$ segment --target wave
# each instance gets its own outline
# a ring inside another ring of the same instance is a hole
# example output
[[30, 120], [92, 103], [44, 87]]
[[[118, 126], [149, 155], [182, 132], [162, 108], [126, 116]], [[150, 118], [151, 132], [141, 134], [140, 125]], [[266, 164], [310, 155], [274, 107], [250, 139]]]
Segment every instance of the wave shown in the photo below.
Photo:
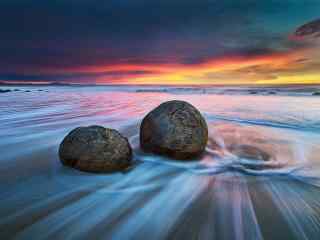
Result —
[[[319, 102], [317, 98], [309, 97], [296, 98], [275, 96], [219, 96], [207, 94], [184, 94], [172, 94], [167, 92], [153, 93], [136, 93], [131, 88], [117, 91], [83, 87], [80, 94], [72, 88], [50, 87], [49, 92], [25, 93], [9, 93], [0, 98], [1, 141], [0, 178], [1, 199], [0, 214], [0, 235], [1, 239], [132, 239], [200, 239], [242, 240], [283, 239], [318, 239], [320, 232], [320, 173]], [[209, 139], [205, 154], [191, 162], [181, 162], [142, 152], [139, 146], [139, 122], [148, 111], [162, 102], [178, 98], [188, 101], [205, 113], [209, 129]], [[119, 129], [130, 141], [133, 147], [135, 166], [127, 172], [111, 174], [95, 174], [85, 173], [64, 167], [60, 162], [57, 153], [59, 144], [67, 132], [76, 126], [98, 124]]]
[[268, 120], [262, 119], [247, 119], [237, 118], [227, 117], [216, 115], [210, 114], [206, 114], [207, 119], [212, 120], [220, 120], [245, 124], [261, 126], [279, 128], [290, 129], [304, 131], [320, 132], [320, 121], [318, 121], [308, 122], [303, 119], [299, 122], [294, 123], [275, 121]]

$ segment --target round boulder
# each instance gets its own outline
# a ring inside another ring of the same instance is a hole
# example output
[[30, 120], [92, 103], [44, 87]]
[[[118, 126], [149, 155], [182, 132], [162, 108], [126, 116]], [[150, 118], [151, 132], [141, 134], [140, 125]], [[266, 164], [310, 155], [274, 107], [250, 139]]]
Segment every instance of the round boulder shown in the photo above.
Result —
[[127, 139], [121, 135], [118, 131], [100, 126], [91, 126], [87, 127], [79, 127], [71, 131], [64, 139], [60, 145], [59, 152], [60, 159], [64, 165], [69, 166], [82, 171], [93, 172], [110, 172], [123, 170], [130, 166], [132, 155], [132, 151]]
[[208, 139], [208, 128], [205, 120], [199, 111], [193, 106], [187, 102], [174, 100], [176, 101], [170, 101], [163, 103], [153, 110], [143, 119], [140, 130], [140, 142], [141, 148], [145, 151], [168, 156], [169, 157], [182, 160], [193, 158], [201, 154], [205, 149]]

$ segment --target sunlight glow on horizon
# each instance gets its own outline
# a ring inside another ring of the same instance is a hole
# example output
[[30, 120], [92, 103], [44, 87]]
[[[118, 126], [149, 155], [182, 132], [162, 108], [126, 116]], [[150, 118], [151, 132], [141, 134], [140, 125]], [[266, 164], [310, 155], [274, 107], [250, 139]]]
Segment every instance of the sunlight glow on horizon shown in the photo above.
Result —
[[[320, 47], [316, 46], [315, 48], [309, 49], [304, 49], [279, 53], [272, 53], [254, 56], [243, 56], [239, 55], [216, 58], [198, 63], [186, 64], [173, 63], [159, 64], [139, 64], [137, 63], [111, 64], [104, 66], [85, 66], [74, 68], [43, 69], [38, 73], [50, 76], [42, 78], [37, 81], [26, 81], [18, 79], [15, 81], [11, 80], [10, 83], [19, 83], [44, 84], [57, 82], [64, 83], [119, 85], [203, 85], [272, 85], [281, 84], [279, 85], [291, 84], [320, 84], [320, 66], [319, 55], [317, 51]], [[62, 77], [67, 78], [67, 81], [58, 81]], [[58, 80], [53, 79], [52, 75], [57, 76]]]
[[[114, 66], [113, 71], [124, 69], [128, 70], [139, 69], [156, 73], [143, 74], [142, 76], [132, 76], [116, 81], [111, 81], [102, 77], [96, 79], [96, 84], [116, 84], [120, 83], [127, 84], [147, 84], [185, 85], [218, 84], [216, 85], [252, 84], [320, 84], [320, 73], [316, 72], [308, 73], [296, 71], [297, 64], [303, 70], [305, 63], [296, 63], [304, 56], [299, 51], [294, 53], [278, 54], [247, 58], [239, 56], [222, 58], [199, 64], [190, 65], [163, 65], [159, 66], [153, 65], [136, 65]], [[107, 67], [105, 68], [101, 67], [94, 70], [105, 71], [113, 68]], [[274, 73], [274, 79], [269, 77]], [[257, 69], [262, 73], [257, 73]]]

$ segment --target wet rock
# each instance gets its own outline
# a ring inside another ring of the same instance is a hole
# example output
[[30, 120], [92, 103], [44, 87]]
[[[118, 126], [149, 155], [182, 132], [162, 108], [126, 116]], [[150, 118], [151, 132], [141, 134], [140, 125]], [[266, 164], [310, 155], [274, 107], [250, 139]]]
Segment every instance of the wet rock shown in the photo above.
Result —
[[141, 148], [145, 151], [168, 156], [175, 159], [186, 160], [200, 155], [205, 149], [208, 139], [208, 130], [206, 122], [202, 115], [195, 107], [188, 103], [183, 101], [169, 101], [162, 104], [150, 112], [143, 120], [140, 129], [140, 142]]
[[128, 140], [115, 130], [105, 128], [101, 126], [90, 126], [88, 127], [79, 127], [71, 131], [64, 139], [59, 148], [59, 155], [63, 164], [83, 171], [94, 172], [110, 172], [124, 170], [130, 166], [132, 155], [132, 151], [130, 146]]
[[258, 94], [258, 91], [249, 91], [250, 94], [254, 95]]
[[7, 93], [12, 91], [9, 89], [0, 89], [0, 93]]
[[158, 92], [166, 92], [169, 90], [165, 89], [137, 89], [136, 92], [139, 93], [143, 93]]
[[231, 152], [235, 155], [241, 158], [244, 158], [252, 160], [268, 161], [272, 158], [269, 153], [266, 152], [256, 147], [249, 145], [240, 145], [234, 144], [229, 147], [230, 152]]

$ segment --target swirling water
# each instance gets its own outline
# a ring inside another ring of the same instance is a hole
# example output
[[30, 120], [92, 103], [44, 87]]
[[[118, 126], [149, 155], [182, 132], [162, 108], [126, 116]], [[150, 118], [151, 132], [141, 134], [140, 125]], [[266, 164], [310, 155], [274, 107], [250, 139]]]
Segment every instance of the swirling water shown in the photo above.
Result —
[[[234, 239], [238, 240], [259, 239], [319, 239], [320, 229], [320, 98], [315, 96], [282, 94], [274, 95], [224, 94], [183, 91], [135, 91], [126, 88], [90, 87], [46, 87], [45, 91], [39, 91], [34, 87], [27, 87], [31, 92], [11, 92], [0, 95], [0, 201], [0, 239], [7, 239], [149, 239]], [[162, 102], [173, 99], [188, 100], [203, 113], [208, 123], [210, 139], [205, 154], [197, 161], [183, 163], [144, 153], [139, 148], [139, 124], [144, 115]], [[57, 153], [59, 144], [68, 131], [78, 126], [95, 124], [118, 129], [129, 139], [134, 149], [134, 167], [126, 172], [113, 174], [93, 174], [81, 172], [61, 166]], [[254, 160], [231, 150], [235, 146], [253, 146], [269, 156], [269, 161], [259, 161], [259, 152]]]

